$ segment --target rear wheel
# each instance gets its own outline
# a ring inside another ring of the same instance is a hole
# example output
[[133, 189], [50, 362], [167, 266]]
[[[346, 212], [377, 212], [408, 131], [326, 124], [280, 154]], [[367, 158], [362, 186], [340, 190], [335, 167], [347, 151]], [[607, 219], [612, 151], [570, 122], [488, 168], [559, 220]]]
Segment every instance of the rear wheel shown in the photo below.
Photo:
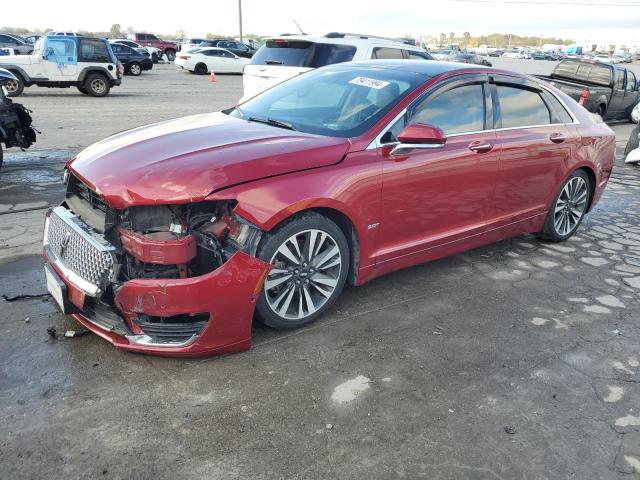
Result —
[[602, 105], [599, 105], [598, 109], [598, 113], [604, 120], [604, 117], [606, 113], [606, 107], [603, 103]]
[[81, 86], [78, 86], [77, 88], [82, 94], [87, 95], [88, 95], [88, 92], [85, 87]]
[[165, 55], [166, 55], [168, 60], [170, 61], [174, 61], [175, 59], [176, 53], [174, 50], [170, 49], [169, 49], [165, 51]]
[[136, 76], [140, 76], [142, 72], [142, 68], [140, 64], [137, 62], [132, 62], [129, 66], [129, 71], [131, 75]]
[[89, 95], [96, 97], [104, 97], [109, 93], [111, 86], [109, 82], [106, 77], [102, 74], [98, 73], [92, 73], [86, 78], [85, 82], [84, 87], [87, 91]]
[[20, 76], [16, 74], [16, 80], [9, 80], [4, 83], [5, 88], [7, 92], [7, 96], [12, 97], [16, 97], [22, 94], [24, 89], [24, 84]]
[[265, 237], [258, 251], [258, 257], [272, 265], [256, 307], [259, 319], [268, 326], [278, 329], [291, 329], [310, 323], [327, 311], [335, 302], [342, 291], [348, 274], [350, 253], [347, 241], [342, 231], [334, 222], [319, 214], [309, 212], [293, 218]]
[[543, 239], [554, 242], [565, 241], [573, 235], [579, 226], [585, 215], [593, 192], [588, 176], [583, 170], [577, 170], [566, 180], [555, 199], [547, 215], [543, 231], [538, 235]]
[[198, 74], [199, 75], [203, 75], [208, 73], [208, 69], [206, 65], [203, 63], [198, 63], [194, 68], [194, 73]]

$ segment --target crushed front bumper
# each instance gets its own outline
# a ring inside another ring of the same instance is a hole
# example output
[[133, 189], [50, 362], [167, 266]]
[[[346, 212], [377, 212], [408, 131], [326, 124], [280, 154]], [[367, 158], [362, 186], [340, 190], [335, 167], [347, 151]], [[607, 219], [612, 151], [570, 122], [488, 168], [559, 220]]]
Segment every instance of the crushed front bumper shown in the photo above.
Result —
[[[51, 215], [49, 210], [45, 226], [44, 249], [44, 259], [49, 271], [53, 270], [58, 280], [64, 284], [64, 304], [72, 306], [67, 313], [87, 328], [122, 350], [167, 356], [202, 356], [236, 352], [248, 349], [251, 345], [251, 327], [255, 303], [260, 293], [270, 265], [243, 252], [235, 252], [230, 259], [214, 271], [195, 277], [172, 279], [135, 279], [124, 282], [116, 289], [112, 306], [100, 301], [100, 288], [87, 288], [87, 282], [77, 281], [81, 277], [69, 267], [78, 265], [78, 260], [67, 259], [66, 255], [77, 254], [77, 248], [91, 246], [87, 237], [96, 237], [84, 228], [75, 229], [71, 225], [72, 235], [80, 235], [80, 240], [66, 240], [66, 249], [61, 252], [53, 237]], [[151, 323], [148, 319], [169, 318], [191, 318], [190, 314], [207, 320], [197, 323], [199, 329], [181, 330], [182, 338], [178, 340], [167, 337], [167, 328], [178, 324]], [[77, 224], [77, 218], [64, 220]], [[163, 331], [158, 337], [158, 327], [162, 327]], [[82, 274], [86, 279], [87, 275], [83, 270]]]

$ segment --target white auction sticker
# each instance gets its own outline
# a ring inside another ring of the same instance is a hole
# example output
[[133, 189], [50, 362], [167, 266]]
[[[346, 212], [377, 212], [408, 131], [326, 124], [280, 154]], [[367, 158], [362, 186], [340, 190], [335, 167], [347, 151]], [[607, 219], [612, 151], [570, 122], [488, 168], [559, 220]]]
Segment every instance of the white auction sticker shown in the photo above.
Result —
[[390, 84], [388, 82], [371, 78], [359, 76], [351, 80], [349, 83], [363, 86], [376, 89], [378, 90], [383, 88]]

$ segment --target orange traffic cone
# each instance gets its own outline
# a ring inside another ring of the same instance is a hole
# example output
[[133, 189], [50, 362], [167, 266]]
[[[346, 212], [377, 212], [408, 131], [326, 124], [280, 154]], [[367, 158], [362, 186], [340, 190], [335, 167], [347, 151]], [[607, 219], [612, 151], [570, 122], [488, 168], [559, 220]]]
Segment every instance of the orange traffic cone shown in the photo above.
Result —
[[214, 71], [211, 71], [210, 78], [210, 82], [216, 82], [217, 80], [216, 81], [216, 76]]

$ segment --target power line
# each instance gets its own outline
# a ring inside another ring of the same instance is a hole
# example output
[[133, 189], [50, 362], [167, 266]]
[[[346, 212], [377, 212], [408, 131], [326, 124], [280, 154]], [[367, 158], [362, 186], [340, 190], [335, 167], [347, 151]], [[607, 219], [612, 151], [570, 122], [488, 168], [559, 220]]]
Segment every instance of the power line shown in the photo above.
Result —
[[583, 1], [551, 1], [527, 0], [448, 0], [452, 2], [475, 3], [488, 3], [511, 4], [529, 4], [543, 6], [568, 5], [579, 6], [599, 6], [622, 7], [640, 7], [640, 2], [635, 0], [628, 2], [619, 1], [615, 2]]

